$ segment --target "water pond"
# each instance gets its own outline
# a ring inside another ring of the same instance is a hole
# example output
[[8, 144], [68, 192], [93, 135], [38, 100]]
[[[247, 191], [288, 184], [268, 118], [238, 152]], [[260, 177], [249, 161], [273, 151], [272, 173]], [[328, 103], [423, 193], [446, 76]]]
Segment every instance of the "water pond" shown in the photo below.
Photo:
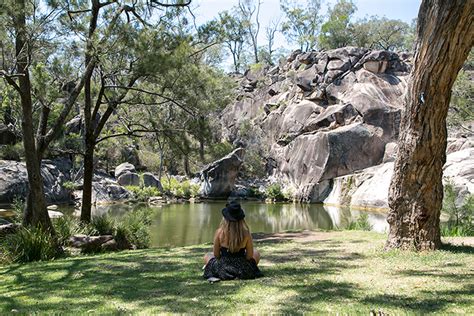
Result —
[[[287, 230], [318, 229], [328, 230], [347, 227], [350, 221], [357, 219], [361, 211], [319, 204], [267, 204], [259, 202], [243, 202], [242, 206], [246, 213], [246, 220], [252, 232], [262, 232], [267, 233], [289, 231]], [[183, 246], [211, 242], [215, 231], [222, 219], [221, 210], [224, 206], [225, 202], [207, 202], [203, 203], [168, 204], [160, 207], [152, 207], [155, 211], [154, 221], [151, 229], [152, 235], [152, 246], [156, 247], [169, 246]], [[369, 221], [373, 229], [380, 232], [384, 231], [389, 228], [386, 219], [386, 214], [382, 212], [367, 212]], [[133, 208], [149, 206], [116, 206], [101, 207], [95, 208], [96, 213], [110, 212], [118, 217]]]
[[[260, 202], [243, 202], [242, 205], [246, 213], [246, 220], [252, 232], [259, 232], [268, 233], [307, 229], [309, 230], [318, 229], [329, 230], [347, 227], [351, 221], [355, 221], [363, 211], [353, 210], [346, 208], [316, 204], [299, 204], [287, 203], [267, 204]], [[211, 242], [215, 231], [222, 218], [221, 211], [225, 203], [221, 202], [188, 203], [180, 204], [168, 204], [158, 207], [151, 207], [155, 211], [151, 230], [153, 247], [182, 246]], [[99, 206], [93, 209], [93, 214], [100, 214], [108, 212], [112, 215], [119, 217], [135, 208], [150, 207], [145, 205], [111, 205], [109, 206]], [[388, 229], [385, 212], [380, 212], [371, 211], [366, 213], [373, 230], [383, 232]], [[59, 211], [70, 213], [73, 209], [60, 207]]]

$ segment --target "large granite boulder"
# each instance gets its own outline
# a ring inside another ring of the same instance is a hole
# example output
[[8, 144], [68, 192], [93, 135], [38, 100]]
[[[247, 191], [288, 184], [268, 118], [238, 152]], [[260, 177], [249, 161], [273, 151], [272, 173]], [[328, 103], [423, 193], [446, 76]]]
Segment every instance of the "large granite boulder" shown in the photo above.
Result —
[[227, 198], [233, 190], [240, 167], [243, 162], [245, 151], [243, 148], [238, 148], [226, 156], [210, 164], [201, 171], [200, 176], [201, 183], [200, 194], [204, 197]]
[[[52, 161], [50, 160], [44, 160], [42, 164], [41, 171], [44, 181], [45, 194], [47, 202], [55, 204], [60, 203], [70, 203], [72, 198], [70, 190], [63, 187], [64, 182], [70, 181], [69, 172], [71, 168], [71, 162], [65, 159]], [[16, 196], [26, 198], [28, 191], [28, 178], [25, 163], [21, 162], [5, 160], [0, 160], [0, 204], [11, 204]]]
[[122, 175], [128, 173], [136, 173], [136, 169], [134, 165], [130, 163], [126, 162], [116, 166], [114, 174], [116, 179], [117, 179]]
[[143, 172], [143, 186], [146, 187], [152, 187], [156, 188], [160, 191], [163, 191], [163, 186], [162, 188], [161, 182], [156, 176], [149, 172], [145, 172], [144, 174]]
[[[105, 173], [100, 172], [96, 172], [93, 177], [92, 190], [92, 203], [97, 205], [104, 204], [114, 203], [119, 202], [124, 202], [132, 198], [132, 194], [122, 186], [117, 183], [114, 178]], [[82, 190], [74, 190], [74, 195], [76, 202], [80, 203], [82, 198]]]
[[443, 174], [445, 178], [451, 182], [460, 190], [462, 194], [468, 194], [466, 193], [474, 194], [474, 148], [470, 148], [462, 149], [462, 150], [448, 154], [446, 163], [443, 168]]
[[[356, 173], [331, 179], [332, 185], [329, 194], [320, 201], [329, 204], [346, 205], [355, 208], [388, 208], [388, 196], [390, 183], [394, 169], [394, 161], [367, 168]], [[474, 194], [474, 148], [470, 148], [455, 152], [447, 155], [447, 161], [443, 169], [443, 181], [446, 185], [448, 182], [454, 185], [460, 201], [468, 194]]]
[[125, 173], [121, 175], [120, 175], [117, 180], [118, 184], [122, 185], [123, 186], [139, 186], [140, 184], [140, 179], [138, 174], [136, 173]]
[[[236, 102], [226, 107], [221, 115], [222, 136], [231, 142], [239, 138], [242, 124], [251, 124], [253, 130], [261, 134], [260, 144], [249, 144], [249, 140], [243, 139], [250, 146], [258, 148], [267, 146], [271, 149], [262, 160], [273, 161], [270, 175], [274, 180], [291, 189], [301, 201], [320, 201], [328, 191], [326, 181], [377, 165], [383, 161], [386, 144], [397, 142], [402, 105], [410, 67], [407, 63], [409, 59], [387, 51], [374, 51], [353, 47], [345, 47], [329, 51], [302, 53], [295, 51], [286, 62], [261, 77], [253, 78], [253, 82], [257, 82], [253, 91], [238, 96]], [[386, 161], [393, 160], [393, 152], [386, 154]], [[388, 145], [387, 150], [394, 149]]]

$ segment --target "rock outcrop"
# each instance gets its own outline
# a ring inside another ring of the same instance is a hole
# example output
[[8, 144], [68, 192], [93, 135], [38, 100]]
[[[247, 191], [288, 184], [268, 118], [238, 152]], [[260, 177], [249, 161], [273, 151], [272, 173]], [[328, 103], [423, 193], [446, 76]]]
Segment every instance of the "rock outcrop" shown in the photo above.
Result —
[[[123, 202], [128, 200], [132, 198], [132, 194], [126, 189], [122, 186], [117, 183], [113, 177], [111, 177], [105, 173], [97, 172], [93, 176], [92, 191], [92, 204], [105, 204], [119, 202]], [[74, 195], [77, 202], [80, 202], [82, 198], [82, 190], [74, 191]]]
[[226, 156], [210, 164], [201, 171], [200, 176], [201, 185], [200, 190], [200, 195], [204, 197], [223, 198], [228, 197], [234, 188], [235, 182], [246, 151], [242, 148], [238, 148]]
[[[323, 202], [327, 204], [346, 205], [356, 208], [388, 208], [388, 196], [390, 181], [393, 174], [394, 166], [394, 162], [388, 162], [365, 169], [353, 174], [335, 178], [333, 179], [330, 192]], [[458, 194], [461, 199], [468, 194], [474, 194], [474, 148], [463, 149], [463, 150], [448, 154], [446, 163], [444, 167], [443, 179], [444, 183], [450, 182], [454, 185]]]
[[[228, 106], [222, 114], [222, 124], [224, 137], [231, 142], [239, 141], [242, 125], [250, 123], [262, 136], [261, 144], [271, 144], [266, 159], [273, 162], [271, 178], [294, 191], [300, 201], [322, 202], [328, 193], [328, 181], [382, 163], [385, 153], [387, 161], [393, 158], [393, 148], [385, 146], [396, 141], [401, 113], [402, 97], [406, 89], [406, 80], [411, 67], [408, 61], [393, 52], [383, 51], [370, 51], [362, 48], [346, 47], [328, 51], [303, 53], [296, 51], [288, 59], [286, 64], [255, 74], [247, 73], [241, 82], [242, 90], [235, 103]], [[254, 90], [247, 86], [254, 81]], [[392, 151], [386, 153], [386, 148]]]
[[[69, 172], [71, 168], [71, 162], [65, 159], [56, 161], [46, 160], [43, 161], [41, 170], [44, 181], [46, 199], [48, 203], [67, 203], [71, 202], [71, 191], [63, 186], [66, 181], [70, 181]], [[21, 162], [6, 160], [0, 160], [0, 204], [8, 204], [12, 203], [15, 197], [26, 198], [28, 191], [28, 181], [26, 167], [25, 163]]]

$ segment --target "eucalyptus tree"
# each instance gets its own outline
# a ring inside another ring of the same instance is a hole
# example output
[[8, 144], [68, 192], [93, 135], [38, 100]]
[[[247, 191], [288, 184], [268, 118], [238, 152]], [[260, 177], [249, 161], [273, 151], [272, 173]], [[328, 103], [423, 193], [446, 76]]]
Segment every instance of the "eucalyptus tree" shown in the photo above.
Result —
[[385, 17], [380, 18], [376, 16], [372, 16], [372, 17], [359, 20], [353, 23], [349, 31], [352, 39], [352, 44], [359, 47], [364, 47], [372, 49], [395, 50], [412, 50], [413, 28], [407, 23], [400, 20], [389, 19]]
[[240, 13], [243, 18], [243, 24], [247, 29], [247, 34], [251, 41], [251, 45], [253, 50], [254, 60], [255, 64], [259, 62], [258, 45], [258, 36], [260, 29], [260, 22], [259, 18], [260, 12], [261, 0], [239, 0], [238, 6]]
[[414, 58], [414, 64], [405, 98], [405, 110], [401, 121], [398, 152], [389, 192], [389, 203], [390, 209], [387, 220], [390, 226], [386, 248], [395, 248], [423, 250], [437, 249], [441, 246], [440, 231], [440, 212], [443, 198], [442, 169], [445, 163], [447, 139], [446, 120], [452, 88], [457, 75], [468, 55], [474, 43], [474, 1], [455, 0], [451, 1], [435, 0], [422, 0], [418, 16], [416, 51]]
[[338, 0], [333, 7], [328, 9], [328, 20], [322, 24], [319, 39], [321, 48], [326, 49], [332, 49], [347, 46], [352, 42], [351, 25], [351, 18], [357, 9], [352, 0]]
[[2, 30], [6, 35], [2, 40], [2, 67], [0, 73], [3, 78], [16, 92], [21, 104], [21, 128], [24, 147], [29, 186], [29, 191], [24, 216], [24, 225], [37, 225], [54, 233], [47, 211], [41, 172], [41, 161], [51, 142], [58, 138], [64, 123], [70, 111], [83, 88], [85, 79], [93, 70], [95, 61], [93, 59], [79, 71], [71, 73], [76, 79], [69, 84], [67, 89], [60, 90], [61, 83], [68, 82], [69, 78], [53, 71], [64, 55], [62, 52], [68, 51], [68, 46], [61, 43], [61, 35], [58, 31], [58, 10], [49, 7], [43, 2], [39, 3], [22, 0], [14, 1], [7, 0], [2, 2], [0, 9], [0, 18]]
[[280, 0], [280, 6], [285, 15], [285, 19], [282, 24], [282, 31], [289, 41], [298, 45], [302, 51], [308, 51], [317, 48], [318, 42], [318, 38], [322, 21], [322, 18], [320, 13], [321, 7], [321, 0], [307, 0], [306, 5], [299, 5], [287, 0]]
[[226, 11], [219, 13], [219, 21], [215, 25], [215, 30], [218, 33], [221, 40], [232, 55], [233, 64], [235, 73], [239, 73], [242, 69], [243, 63], [243, 55], [248, 35], [248, 20], [238, 12], [232, 12]]

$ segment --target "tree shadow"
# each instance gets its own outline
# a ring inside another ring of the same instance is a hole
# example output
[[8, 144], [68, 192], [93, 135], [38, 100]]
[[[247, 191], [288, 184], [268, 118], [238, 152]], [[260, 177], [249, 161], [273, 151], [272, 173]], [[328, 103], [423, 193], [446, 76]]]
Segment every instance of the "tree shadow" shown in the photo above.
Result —
[[424, 298], [408, 296], [402, 294], [398, 295], [390, 294], [383, 294], [367, 297], [362, 300], [364, 303], [369, 304], [382, 310], [385, 308], [398, 308], [415, 312], [437, 312], [451, 304], [470, 304], [468, 300], [459, 298], [460, 295], [471, 295], [474, 291], [474, 285], [470, 284], [471, 285], [464, 286], [462, 290], [458, 290], [434, 291], [430, 292], [426, 291], [422, 291], [422, 293], [430, 295], [430, 298]]
[[447, 251], [453, 253], [457, 253], [474, 254], [474, 248], [473, 246], [465, 245], [459, 245], [447, 243], [443, 243], [441, 247], [441, 250]]

